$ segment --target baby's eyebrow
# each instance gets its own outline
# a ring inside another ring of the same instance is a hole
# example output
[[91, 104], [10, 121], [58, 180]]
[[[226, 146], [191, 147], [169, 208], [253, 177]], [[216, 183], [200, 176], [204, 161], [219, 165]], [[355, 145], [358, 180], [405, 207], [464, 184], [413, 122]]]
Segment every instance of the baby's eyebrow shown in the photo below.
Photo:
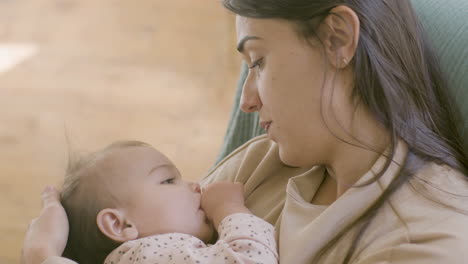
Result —
[[170, 164], [160, 164], [158, 165], [157, 165], [151, 169], [148, 173], [148, 175], [150, 175], [156, 170], [163, 167], [168, 167], [170, 168], [174, 166]]

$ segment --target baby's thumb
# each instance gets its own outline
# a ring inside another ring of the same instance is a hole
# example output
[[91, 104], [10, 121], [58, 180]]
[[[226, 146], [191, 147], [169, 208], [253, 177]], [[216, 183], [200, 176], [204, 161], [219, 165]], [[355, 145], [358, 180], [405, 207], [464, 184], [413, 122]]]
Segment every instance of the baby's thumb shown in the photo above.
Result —
[[53, 205], [57, 203], [60, 203], [59, 192], [52, 186], [47, 186], [43, 191], [41, 195], [42, 203], [42, 207], [45, 208], [49, 206]]

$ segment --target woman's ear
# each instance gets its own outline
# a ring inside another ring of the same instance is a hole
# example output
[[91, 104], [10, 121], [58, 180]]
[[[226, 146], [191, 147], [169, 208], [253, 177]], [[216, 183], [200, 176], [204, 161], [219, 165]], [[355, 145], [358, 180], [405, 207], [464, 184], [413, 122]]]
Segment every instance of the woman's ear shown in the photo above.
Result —
[[326, 17], [319, 29], [320, 38], [323, 44], [329, 63], [338, 69], [344, 68], [347, 66], [354, 56], [358, 43], [360, 31], [360, 22], [356, 13], [350, 8], [346, 6], [337, 6], [331, 10], [330, 14]]
[[120, 210], [107, 208], [102, 210], [98, 213], [96, 221], [99, 229], [104, 235], [113, 240], [119, 242], [124, 242], [138, 238], [138, 231], [136, 225], [127, 219], [123, 213]]

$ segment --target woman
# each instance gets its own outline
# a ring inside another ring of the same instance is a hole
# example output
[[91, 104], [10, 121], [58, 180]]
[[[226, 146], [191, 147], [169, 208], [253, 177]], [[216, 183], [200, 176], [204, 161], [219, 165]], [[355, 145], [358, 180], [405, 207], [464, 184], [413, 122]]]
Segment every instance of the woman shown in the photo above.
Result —
[[[356, 263], [362, 264], [393, 263], [465, 263], [468, 258], [466, 247], [468, 243], [468, 156], [457, 126], [458, 112], [452, 108], [438, 64], [409, 1], [403, 0], [307, 0], [285, 1], [261, 0], [223, 0], [225, 7], [237, 14], [236, 22], [238, 47], [250, 69], [243, 90], [240, 107], [246, 112], [258, 112], [267, 137], [256, 138], [231, 154], [205, 178], [204, 183], [223, 180], [244, 182], [247, 207], [277, 227], [281, 263]], [[31, 227], [25, 242], [23, 257], [25, 263], [40, 263], [45, 259], [51, 263], [66, 263], [65, 259], [57, 258], [63, 250], [67, 223], [58, 199], [47, 199], [41, 216]], [[34, 242], [35, 238], [50, 242], [38, 247]], [[57, 192], [48, 191], [45, 197], [57, 197]], [[52, 229], [51, 236], [43, 234]]]

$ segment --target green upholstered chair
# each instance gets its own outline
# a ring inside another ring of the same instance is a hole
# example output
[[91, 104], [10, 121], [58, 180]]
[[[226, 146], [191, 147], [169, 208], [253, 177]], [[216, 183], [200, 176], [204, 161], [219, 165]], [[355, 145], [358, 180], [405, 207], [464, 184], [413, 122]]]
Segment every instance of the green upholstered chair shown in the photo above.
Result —
[[[468, 140], [468, 0], [412, 0], [413, 5], [418, 15], [423, 23], [432, 45], [438, 54], [440, 59], [442, 68], [449, 82], [449, 88], [453, 97], [462, 113], [463, 121], [462, 128], [464, 137]], [[246, 114], [239, 110], [239, 101], [242, 89], [247, 73], [247, 67], [243, 64], [234, 103], [224, 143], [218, 157], [217, 162], [221, 160], [232, 151], [250, 139], [264, 133], [259, 126], [257, 113]]]

